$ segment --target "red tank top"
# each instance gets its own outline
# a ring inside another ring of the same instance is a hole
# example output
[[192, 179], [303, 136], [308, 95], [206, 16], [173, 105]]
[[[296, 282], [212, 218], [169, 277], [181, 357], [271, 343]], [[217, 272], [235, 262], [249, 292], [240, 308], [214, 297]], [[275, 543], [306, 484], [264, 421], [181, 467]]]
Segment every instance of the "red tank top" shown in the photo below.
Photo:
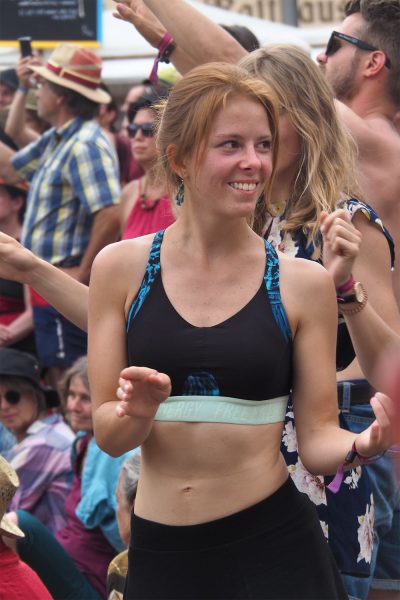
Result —
[[168, 195], [163, 195], [154, 206], [153, 208], [147, 209], [143, 208], [140, 201], [141, 181], [139, 181], [139, 195], [127, 219], [121, 238], [122, 240], [135, 238], [162, 230], [166, 228], [174, 222], [175, 218], [172, 211], [171, 201]]

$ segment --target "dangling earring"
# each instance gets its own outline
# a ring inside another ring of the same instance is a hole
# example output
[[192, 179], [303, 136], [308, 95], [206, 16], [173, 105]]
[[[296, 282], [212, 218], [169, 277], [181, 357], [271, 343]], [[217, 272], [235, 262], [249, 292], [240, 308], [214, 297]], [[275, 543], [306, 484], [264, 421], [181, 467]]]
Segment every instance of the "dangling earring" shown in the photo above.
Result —
[[179, 185], [178, 190], [175, 197], [175, 201], [177, 206], [181, 206], [184, 201], [184, 184], [182, 179]]

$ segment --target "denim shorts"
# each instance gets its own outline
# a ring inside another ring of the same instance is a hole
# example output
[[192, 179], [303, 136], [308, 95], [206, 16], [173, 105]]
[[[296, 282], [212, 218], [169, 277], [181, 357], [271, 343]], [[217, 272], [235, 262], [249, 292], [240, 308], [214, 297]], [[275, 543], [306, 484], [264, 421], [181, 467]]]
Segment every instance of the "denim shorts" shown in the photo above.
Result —
[[57, 311], [53, 307], [44, 305], [45, 306], [33, 306], [33, 315], [35, 336], [37, 351], [37, 355], [41, 366], [48, 368], [57, 367], [62, 369], [67, 368], [77, 359], [87, 353], [87, 334], [78, 328], [65, 318]]
[[[371, 564], [371, 580], [367, 580], [371, 588], [389, 590], [400, 590], [400, 487], [394, 473], [393, 461], [400, 462], [400, 446], [394, 446], [387, 451], [385, 455], [375, 463], [366, 466], [370, 477], [375, 503], [375, 538]], [[366, 404], [364, 405], [352, 405], [349, 410], [344, 416], [351, 431], [359, 433], [368, 427], [375, 418], [371, 406]], [[363, 597], [355, 591], [353, 595], [357, 597]], [[360, 582], [363, 587], [366, 582]]]

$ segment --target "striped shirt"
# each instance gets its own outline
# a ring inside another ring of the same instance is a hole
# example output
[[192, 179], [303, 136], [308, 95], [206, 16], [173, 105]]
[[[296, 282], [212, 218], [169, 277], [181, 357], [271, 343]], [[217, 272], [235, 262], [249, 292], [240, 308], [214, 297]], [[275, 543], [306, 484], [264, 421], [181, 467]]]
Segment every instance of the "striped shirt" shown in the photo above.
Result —
[[30, 182], [26, 211], [21, 239], [23, 245], [32, 250], [36, 255], [53, 264], [58, 264], [66, 259], [72, 260], [78, 265], [89, 243], [94, 214], [100, 210], [118, 202], [120, 191], [119, 186], [118, 161], [112, 145], [95, 120], [86, 121], [81, 118], [76, 118], [57, 130], [53, 128], [44, 133], [39, 139], [15, 154], [12, 161], [14, 167], [22, 177]]

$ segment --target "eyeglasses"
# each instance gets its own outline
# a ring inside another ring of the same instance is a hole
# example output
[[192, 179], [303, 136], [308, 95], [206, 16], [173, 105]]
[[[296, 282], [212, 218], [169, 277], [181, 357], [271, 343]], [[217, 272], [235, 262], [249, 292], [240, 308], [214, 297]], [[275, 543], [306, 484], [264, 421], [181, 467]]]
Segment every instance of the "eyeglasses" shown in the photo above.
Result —
[[127, 129], [129, 137], [134, 138], [139, 130], [140, 130], [144, 137], [153, 137], [155, 133], [155, 124], [150, 122], [146, 122], [148, 123], [138, 124], [132, 123], [127, 126]]
[[21, 394], [19, 391], [10, 389], [12, 390], [7, 390], [5, 393], [0, 395], [0, 398], [4, 398], [7, 402], [7, 403], [12, 405], [16, 405], [20, 402], [21, 398]]
[[[337, 40], [338, 39], [345, 41], [356, 46], [361, 50], [370, 51], [370, 52], [379, 50], [379, 49], [366, 42], [362, 41], [355, 37], [336, 31], [332, 31], [331, 35], [327, 44], [325, 52], [326, 56], [331, 56], [337, 52], [341, 47]], [[389, 69], [391, 68], [391, 64], [390, 60], [386, 56], [385, 66]]]

